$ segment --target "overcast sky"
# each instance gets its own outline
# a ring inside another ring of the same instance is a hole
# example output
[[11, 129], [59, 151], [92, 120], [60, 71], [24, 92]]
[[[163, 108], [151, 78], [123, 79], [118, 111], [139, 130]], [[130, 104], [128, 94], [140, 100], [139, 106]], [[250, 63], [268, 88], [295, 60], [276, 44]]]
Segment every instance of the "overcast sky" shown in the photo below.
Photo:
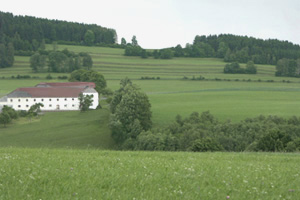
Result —
[[79, 1], [75, 0], [3, 0], [0, 5], [0, 11], [9, 12], [15, 15], [27, 15], [51, 19], [56, 19], [76, 22], [91, 23], [106, 27], [115, 29], [117, 31], [119, 42], [123, 36], [130, 43], [133, 35], [136, 35], [139, 44], [144, 48], [162, 48], [174, 46], [180, 43], [183, 47], [187, 43], [192, 43], [195, 35], [205, 35], [226, 33], [251, 36], [264, 39], [271, 39], [287, 40], [300, 45], [300, 0], [83, 0]]

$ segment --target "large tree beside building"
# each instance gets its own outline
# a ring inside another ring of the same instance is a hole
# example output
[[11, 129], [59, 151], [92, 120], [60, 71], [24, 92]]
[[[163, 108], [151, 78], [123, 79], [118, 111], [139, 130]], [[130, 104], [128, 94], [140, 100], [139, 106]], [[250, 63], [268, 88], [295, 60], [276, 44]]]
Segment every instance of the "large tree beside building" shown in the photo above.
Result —
[[74, 82], [78, 81], [83, 82], [94, 82], [96, 86], [95, 89], [98, 93], [103, 93], [105, 90], [107, 85], [104, 77], [101, 73], [91, 70], [79, 69], [81, 70], [76, 70], [72, 72], [70, 76], [69, 81]]
[[120, 89], [115, 92], [113, 99], [111, 102], [111, 112], [110, 125], [112, 132], [112, 136], [117, 143], [122, 144], [127, 140], [131, 140], [136, 139], [139, 134], [143, 131], [146, 131], [150, 129], [152, 125], [151, 117], [152, 113], [150, 109], [151, 105], [147, 96], [144, 92], [143, 92], [128, 79], [127, 78], [120, 81]]

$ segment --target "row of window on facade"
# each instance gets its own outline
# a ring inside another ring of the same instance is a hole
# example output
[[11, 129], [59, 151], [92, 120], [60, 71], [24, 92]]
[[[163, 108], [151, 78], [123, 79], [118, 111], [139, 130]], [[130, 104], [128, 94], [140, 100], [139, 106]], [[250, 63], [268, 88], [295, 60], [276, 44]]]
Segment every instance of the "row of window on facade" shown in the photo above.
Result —
[[[10, 102], [13, 102], [13, 99], [10, 99]], [[22, 101], [20, 100], [22, 99], [18, 99], [18, 102]], [[64, 101], [67, 101], [67, 98], [65, 98]], [[26, 99], [26, 103], [27, 102], [30, 100]], [[36, 99], [33, 99], [34, 102], [36, 102]], [[44, 100], [45, 99], [41, 99], [42, 103]], [[59, 101], [59, 98], [58, 98], [55, 100]], [[74, 101], [74, 98], [72, 98], [72, 101]], [[49, 101], [52, 101], [52, 99], [49, 99]]]
[[[66, 103], [64, 106], [65, 108], [69, 106], [67, 105]], [[52, 107], [52, 104], [49, 104], [49, 107]], [[21, 108], [21, 105], [18, 105], [18, 108]], [[28, 105], [24, 106], [27, 108], [30, 106]], [[73, 105], [72, 103], [72, 107], [75, 107], [74, 103]], [[56, 106], [59, 107], [59, 105]]]

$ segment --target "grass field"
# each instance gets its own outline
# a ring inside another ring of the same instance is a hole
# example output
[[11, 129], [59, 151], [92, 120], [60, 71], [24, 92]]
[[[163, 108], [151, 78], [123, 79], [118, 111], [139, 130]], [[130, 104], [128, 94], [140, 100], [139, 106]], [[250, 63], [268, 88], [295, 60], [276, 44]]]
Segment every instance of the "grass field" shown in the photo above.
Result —
[[89, 150], [70, 150], [7, 148], [0, 148], [0, 199], [134, 199], [215, 199], [219, 200], [226, 199], [245, 199], [249, 200], [266, 199], [298, 199], [300, 195], [299, 163], [300, 159], [298, 154], [243, 153], [208, 153], [132, 152], [124, 152]]
[[114, 143], [110, 135], [110, 131], [108, 127], [109, 112], [105, 109], [104, 109], [82, 113], [78, 111], [62, 112], [49, 112], [40, 118], [31, 120], [26, 118], [21, 118], [8, 126], [7, 128], [0, 127], [0, 147], [8, 146], [21, 147], [32, 147], [36, 148], [40, 147], [57, 148], [64, 148], [68, 147], [73, 148], [86, 148], [109, 149], [114, 148]]
[[[111, 137], [108, 125], [110, 113], [105, 105], [103, 109], [83, 113], [77, 112], [49, 112], [39, 118], [31, 120], [24, 118], [15, 121], [6, 128], [0, 127], [0, 199], [137, 199], [275, 199], [298, 199], [300, 195], [299, 163], [300, 159], [299, 154], [253, 153], [201, 153], [179, 152], [124, 152], [110, 151], [117, 148]], [[254, 117], [261, 114], [287, 117], [300, 114], [300, 81], [295, 78], [274, 77], [275, 66], [258, 65], [258, 75], [230, 75], [222, 73], [225, 63], [219, 59], [176, 58], [171, 60], [144, 59], [123, 56], [124, 50], [98, 47], [86, 47], [58, 45], [61, 50], [65, 48], [77, 52], [90, 52], [94, 61], [94, 69], [102, 73], [108, 81], [108, 87], [114, 90], [119, 88], [119, 80], [127, 76], [144, 91], [148, 94], [152, 107], [154, 127], [164, 126], [173, 120], [178, 113], [184, 117], [195, 111], [200, 112], [208, 110], [220, 120], [240, 121], [248, 117]], [[13, 68], [0, 69], [0, 97], [19, 87], [28, 87], [50, 80], [45, 79], [47, 73], [33, 73], [29, 67], [29, 57], [16, 56]], [[35, 79], [10, 79], [17, 74], [35, 76]], [[192, 77], [201, 75], [210, 80], [200, 81], [191, 81]], [[160, 80], [140, 80], [142, 76], [160, 77]], [[55, 79], [49, 81], [63, 81], [55, 78], [68, 74], [51, 74]], [[217, 81], [215, 79], [229, 79], [232, 81]], [[182, 80], [185, 75], [189, 80]], [[266, 82], [271, 79], [275, 82]]]

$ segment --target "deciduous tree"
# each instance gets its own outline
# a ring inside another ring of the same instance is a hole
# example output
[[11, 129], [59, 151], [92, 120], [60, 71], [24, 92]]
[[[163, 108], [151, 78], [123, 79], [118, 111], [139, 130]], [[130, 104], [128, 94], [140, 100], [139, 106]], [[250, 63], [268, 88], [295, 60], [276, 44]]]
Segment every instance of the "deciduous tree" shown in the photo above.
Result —
[[79, 107], [82, 112], [83, 112], [87, 111], [92, 104], [93, 102], [93, 95], [84, 95], [81, 93], [80, 92], [79, 99]]
[[121, 143], [130, 138], [136, 138], [140, 131], [143, 130], [147, 131], [151, 128], [152, 124], [151, 118], [152, 114], [150, 109], [151, 105], [148, 98], [146, 94], [140, 91], [140, 90], [137, 86], [133, 85], [129, 79], [125, 79], [120, 82], [121, 87], [115, 94], [111, 103], [111, 109], [112, 113], [110, 121], [110, 126], [112, 131], [112, 135], [116, 142]]
[[1, 124], [5, 125], [3, 126], [6, 127], [6, 125], [12, 121], [11, 117], [10, 116], [7, 112], [2, 112], [0, 115], [0, 124]]

